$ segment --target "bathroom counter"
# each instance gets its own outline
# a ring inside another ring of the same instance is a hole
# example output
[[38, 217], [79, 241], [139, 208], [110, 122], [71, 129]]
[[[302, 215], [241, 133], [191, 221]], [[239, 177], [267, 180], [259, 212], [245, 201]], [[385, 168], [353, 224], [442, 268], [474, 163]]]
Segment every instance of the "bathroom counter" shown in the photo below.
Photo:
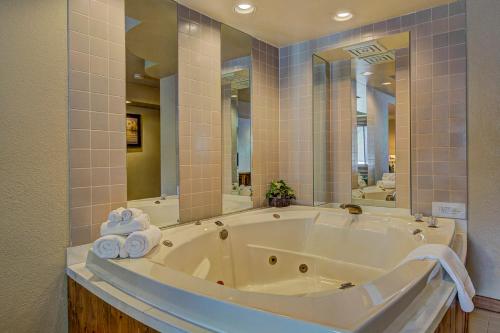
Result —
[[[145, 325], [161, 332], [211, 332], [208, 330], [171, 315], [127, 294], [94, 275], [85, 265], [87, 254], [91, 244], [67, 248], [67, 275], [77, 283], [108, 304]], [[456, 289], [453, 283], [446, 278], [437, 285], [428, 285], [423, 291], [393, 323], [384, 331], [388, 333], [397, 332], [435, 332], [450, 308], [454, 311], [459, 305], [455, 303], [456, 295]], [[463, 235], [459, 234], [453, 247], [463, 259], [466, 248]]]

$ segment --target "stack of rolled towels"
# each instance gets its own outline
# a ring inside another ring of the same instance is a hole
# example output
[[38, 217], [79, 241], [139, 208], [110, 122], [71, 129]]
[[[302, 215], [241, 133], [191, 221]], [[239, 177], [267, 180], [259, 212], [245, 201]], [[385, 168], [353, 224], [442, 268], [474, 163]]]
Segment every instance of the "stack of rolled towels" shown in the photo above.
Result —
[[161, 232], [159, 228], [150, 224], [149, 216], [141, 210], [136, 208], [123, 208], [121, 207], [110, 212], [107, 221], [102, 223], [100, 231], [101, 237], [94, 242], [93, 246], [93, 250], [96, 255], [104, 259], [119, 258], [138, 258], [144, 256], [156, 246], [161, 240]]

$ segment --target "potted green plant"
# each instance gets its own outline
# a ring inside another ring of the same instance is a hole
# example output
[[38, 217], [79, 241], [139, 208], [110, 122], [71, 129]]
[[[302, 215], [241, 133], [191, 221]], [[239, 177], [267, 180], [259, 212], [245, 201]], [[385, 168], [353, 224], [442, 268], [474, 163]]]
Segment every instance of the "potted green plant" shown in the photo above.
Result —
[[288, 186], [284, 180], [273, 180], [269, 185], [268, 192], [267, 190], [266, 197], [269, 203], [269, 206], [274, 207], [286, 207], [290, 205], [292, 200], [296, 198], [294, 190], [289, 186]]

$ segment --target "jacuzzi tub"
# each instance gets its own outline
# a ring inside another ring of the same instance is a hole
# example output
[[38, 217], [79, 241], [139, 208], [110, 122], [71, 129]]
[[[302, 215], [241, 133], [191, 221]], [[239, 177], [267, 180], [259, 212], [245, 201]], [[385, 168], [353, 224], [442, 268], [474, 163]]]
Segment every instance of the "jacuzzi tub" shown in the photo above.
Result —
[[165, 198], [156, 197], [158, 198], [150, 198], [134, 200], [127, 201], [127, 207], [132, 208], [139, 208], [141, 209], [150, 216], [151, 223], [160, 227], [174, 225], [178, 223], [179, 215], [179, 201], [177, 196], [169, 196]]
[[[440, 219], [440, 228], [431, 229], [410, 219], [364, 214], [351, 223], [343, 210], [292, 207], [284, 209], [265, 209], [218, 218], [225, 225], [217, 226], [214, 219], [197, 224], [183, 225], [163, 231], [163, 241], [171, 241], [172, 246], [160, 245], [143, 259], [102, 260], [89, 251], [86, 265], [96, 275], [118, 288], [162, 310], [187, 321], [216, 332], [381, 332], [400, 314], [425, 287], [433, 268], [440, 269], [434, 261], [417, 261], [398, 265], [413, 248], [425, 243], [451, 244], [454, 233], [454, 221]], [[415, 235], [416, 228], [423, 230]]]

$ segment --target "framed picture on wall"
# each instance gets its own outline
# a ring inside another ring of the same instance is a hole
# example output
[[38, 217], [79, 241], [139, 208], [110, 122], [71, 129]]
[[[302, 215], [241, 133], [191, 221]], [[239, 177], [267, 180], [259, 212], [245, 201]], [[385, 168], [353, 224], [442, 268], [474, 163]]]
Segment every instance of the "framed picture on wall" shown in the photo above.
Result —
[[134, 148], [140, 148], [142, 144], [141, 118], [141, 115], [137, 114], [130, 114], [126, 113], [126, 137], [127, 147]]

